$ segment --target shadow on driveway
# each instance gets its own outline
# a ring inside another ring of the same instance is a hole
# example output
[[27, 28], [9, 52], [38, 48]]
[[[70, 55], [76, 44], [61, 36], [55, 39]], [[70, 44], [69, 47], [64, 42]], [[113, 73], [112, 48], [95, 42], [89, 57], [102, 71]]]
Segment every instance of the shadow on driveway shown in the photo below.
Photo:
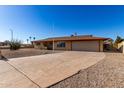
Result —
[[10, 61], [4, 56], [2, 54], [0, 60], [6, 61]]

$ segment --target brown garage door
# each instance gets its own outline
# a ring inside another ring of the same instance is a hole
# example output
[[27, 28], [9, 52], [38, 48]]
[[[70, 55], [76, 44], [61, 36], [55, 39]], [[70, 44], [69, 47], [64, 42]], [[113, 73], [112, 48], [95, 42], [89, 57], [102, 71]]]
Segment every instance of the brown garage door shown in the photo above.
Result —
[[77, 51], [99, 51], [99, 42], [97, 41], [73, 41], [72, 44], [72, 50]]

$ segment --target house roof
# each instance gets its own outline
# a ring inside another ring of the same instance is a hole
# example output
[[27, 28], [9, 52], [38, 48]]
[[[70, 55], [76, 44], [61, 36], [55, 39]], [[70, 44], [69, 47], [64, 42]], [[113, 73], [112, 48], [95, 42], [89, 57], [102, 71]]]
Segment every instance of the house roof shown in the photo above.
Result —
[[86, 41], [99, 40], [106, 40], [110, 38], [97, 37], [95, 37], [91, 35], [79, 35], [77, 36], [72, 36], [58, 37], [48, 38], [40, 40], [32, 41], [33, 42], [49, 42], [54, 40], [55, 41]]

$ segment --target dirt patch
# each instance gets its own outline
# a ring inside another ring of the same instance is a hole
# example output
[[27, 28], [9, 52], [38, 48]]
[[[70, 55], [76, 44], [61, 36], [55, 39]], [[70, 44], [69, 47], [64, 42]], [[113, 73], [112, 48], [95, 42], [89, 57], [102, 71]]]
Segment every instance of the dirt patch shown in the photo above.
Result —
[[82, 70], [78, 73], [75, 75], [60, 82], [50, 87], [53, 88], [109, 88], [107, 87], [112, 88], [116, 87], [118, 88], [122, 87], [123, 89], [124, 85], [124, 55], [120, 53], [106, 53], [106, 58], [103, 60], [99, 62], [99, 63], [84, 70]]
[[43, 50], [31, 48], [32, 49], [29, 48], [27, 49], [14, 50], [4, 49], [0, 50], [2, 51], [2, 55], [7, 58], [13, 58], [24, 57], [31, 56], [40, 55], [47, 54], [60, 52], [61, 51], [57, 51], [53, 52], [52, 50]]

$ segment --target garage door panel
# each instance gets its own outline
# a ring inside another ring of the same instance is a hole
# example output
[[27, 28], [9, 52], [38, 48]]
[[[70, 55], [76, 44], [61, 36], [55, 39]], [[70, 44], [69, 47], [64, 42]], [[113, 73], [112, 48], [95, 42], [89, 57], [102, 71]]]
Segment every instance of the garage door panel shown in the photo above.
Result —
[[72, 50], [79, 51], [99, 51], [99, 42], [97, 41], [75, 41], [73, 42], [72, 43]]

